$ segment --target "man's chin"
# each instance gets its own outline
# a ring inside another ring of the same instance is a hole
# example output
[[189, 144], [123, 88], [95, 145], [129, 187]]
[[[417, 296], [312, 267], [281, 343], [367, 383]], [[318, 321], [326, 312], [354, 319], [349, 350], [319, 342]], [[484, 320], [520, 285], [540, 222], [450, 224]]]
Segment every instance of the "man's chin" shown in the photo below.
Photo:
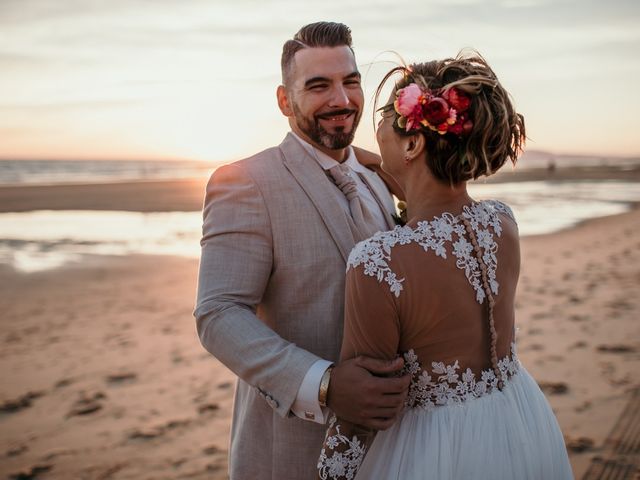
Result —
[[343, 149], [349, 146], [353, 142], [353, 137], [343, 138], [337, 138], [333, 137], [330, 139], [323, 139], [322, 144], [327, 148], [333, 150], [338, 150]]
[[337, 131], [333, 133], [325, 132], [322, 136], [322, 144], [327, 148], [335, 150], [346, 148], [348, 146], [352, 143], [354, 136], [354, 132]]

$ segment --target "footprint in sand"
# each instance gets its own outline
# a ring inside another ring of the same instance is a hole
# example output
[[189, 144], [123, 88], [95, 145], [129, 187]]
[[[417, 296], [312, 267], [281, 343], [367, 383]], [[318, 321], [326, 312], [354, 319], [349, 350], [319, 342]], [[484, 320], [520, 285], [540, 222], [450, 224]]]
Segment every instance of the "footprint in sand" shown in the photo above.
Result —
[[628, 353], [636, 353], [639, 349], [631, 345], [619, 344], [615, 344], [609, 345], [601, 344], [603, 345], [598, 345], [597, 350], [604, 353], [623, 353], [621, 354]]
[[14, 446], [9, 448], [6, 452], [6, 456], [8, 457], [12, 457], [20, 455], [25, 452], [29, 450], [27, 445], [17, 445], [19, 446]]
[[213, 445], [205, 447], [202, 451], [202, 453], [206, 455], [215, 455], [215, 454], [223, 452], [222, 450], [214, 445]]
[[571, 295], [570, 295], [568, 299], [570, 303], [577, 304], [581, 303], [582, 301], [582, 299], [578, 296], [573, 294]]
[[21, 341], [21, 337], [19, 336], [17, 332], [13, 332], [6, 335], [5, 339], [5, 343], [8, 344], [13, 344], [17, 343]]
[[581, 413], [591, 408], [592, 404], [592, 402], [590, 401], [586, 401], [581, 404], [575, 407], [574, 410], [575, 412], [580, 413]]
[[106, 382], [109, 384], [120, 384], [125, 382], [129, 382], [133, 381], [137, 379], [137, 374], [132, 372], [127, 372], [123, 373], [111, 374], [106, 377]]
[[149, 440], [163, 436], [170, 431], [178, 428], [187, 427], [192, 423], [192, 419], [179, 419], [175, 420], [172, 420], [163, 425], [158, 425], [154, 426], [137, 428], [129, 432], [127, 436], [128, 440]]
[[55, 389], [63, 388], [68, 386], [72, 384], [74, 381], [73, 379], [69, 378], [65, 378], [56, 382], [56, 384], [54, 386]]
[[198, 413], [202, 415], [204, 414], [208, 414], [213, 413], [219, 410], [220, 408], [218, 404], [212, 403], [207, 403], [209, 404], [204, 404], [199, 406], [198, 409]]
[[224, 465], [220, 464], [210, 464], [206, 466], [206, 471], [210, 473], [217, 472], [218, 472], [225, 469], [226, 468]]
[[554, 395], [565, 394], [568, 392], [569, 388], [567, 384], [563, 382], [539, 382], [539, 386], [542, 391], [546, 394]]
[[588, 437], [580, 437], [576, 438], [565, 438], [566, 447], [569, 452], [579, 453], [587, 451], [592, 450], [594, 446], [594, 440]]
[[7, 477], [11, 480], [33, 480], [37, 479], [39, 475], [50, 471], [54, 466], [50, 464], [33, 465], [22, 471], [10, 475]]
[[33, 400], [43, 396], [45, 392], [39, 391], [34, 392], [30, 391], [25, 394], [17, 398], [4, 401], [0, 406], [0, 412], [8, 413], [12, 413], [32, 406]]
[[133, 440], [149, 440], [164, 435], [164, 430], [161, 426], [152, 427], [140, 428], [135, 429], [128, 434], [128, 439]]
[[102, 392], [97, 392], [88, 395], [82, 392], [79, 399], [74, 404], [71, 409], [67, 414], [67, 417], [88, 415], [97, 412], [103, 408], [102, 400], [106, 399], [106, 395]]

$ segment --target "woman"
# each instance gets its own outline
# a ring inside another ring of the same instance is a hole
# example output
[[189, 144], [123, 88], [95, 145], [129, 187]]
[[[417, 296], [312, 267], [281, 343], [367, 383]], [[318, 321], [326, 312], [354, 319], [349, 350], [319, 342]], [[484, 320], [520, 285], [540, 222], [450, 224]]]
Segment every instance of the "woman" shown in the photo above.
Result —
[[508, 95], [483, 58], [461, 57], [397, 68], [388, 73], [377, 92], [395, 72], [404, 74], [383, 109], [377, 133], [384, 170], [393, 175], [406, 193], [408, 223], [389, 232], [381, 232], [354, 247], [348, 262], [344, 337], [341, 356], [344, 360], [361, 354], [388, 359], [404, 355], [405, 371], [413, 374], [405, 411], [395, 425], [383, 432], [370, 432], [335, 417], [331, 421], [317, 467], [321, 479], [353, 478], [364, 479], [573, 479], [562, 436], [555, 418], [539, 387], [517, 360], [515, 352], [514, 303], [520, 263], [517, 225], [509, 207], [499, 201], [475, 201], [467, 194], [466, 181], [495, 173], [508, 159], [515, 163], [525, 138], [524, 118], [515, 111]]

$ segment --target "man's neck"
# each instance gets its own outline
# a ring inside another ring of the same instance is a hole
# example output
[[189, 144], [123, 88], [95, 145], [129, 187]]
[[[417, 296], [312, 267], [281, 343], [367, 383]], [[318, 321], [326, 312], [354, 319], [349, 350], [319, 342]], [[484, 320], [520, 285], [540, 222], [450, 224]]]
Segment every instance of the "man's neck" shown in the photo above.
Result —
[[314, 144], [311, 144], [316, 148], [321, 151], [335, 160], [339, 163], [343, 163], [348, 157], [348, 152], [347, 148], [336, 150], [328, 149], [325, 147]]
[[334, 149], [330, 149], [313, 141], [304, 134], [302, 132], [292, 129], [292, 133], [294, 133], [299, 139], [315, 149], [320, 151], [326, 155], [333, 159], [339, 163], [343, 163], [349, 156], [349, 147], [344, 148], [335, 150]]

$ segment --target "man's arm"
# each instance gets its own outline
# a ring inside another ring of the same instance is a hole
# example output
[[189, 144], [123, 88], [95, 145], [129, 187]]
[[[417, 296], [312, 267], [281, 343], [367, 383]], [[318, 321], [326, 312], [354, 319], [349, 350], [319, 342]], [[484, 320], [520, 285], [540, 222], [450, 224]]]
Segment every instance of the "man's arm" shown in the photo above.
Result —
[[353, 146], [354, 152], [359, 163], [373, 171], [381, 178], [391, 193], [400, 200], [405, 200], [405, 195], [400, 186], [395, 179], [381, 168], [381, 157], [375, 153]]
[[325, 424], [328, 417], [328, 409], [322, 407], [319, 401], [319, 392], [322, 379], [328, 368], [332, 366], [331, 362], [324, 360], [318, 360], [309, 370], [305, 376], [299, 390], [295, 401], [291, 408], [292, 413], [300, 418], [317, 423]]
[[205, 199], [203, 233], [196, 308], [194, 312], [199, 336], [203, 346], [244, 381], [258, 389], [280, 416], [286, 416], [295, 400], [299, 388], [307, 372], [319, 357], [283, 339], [256, 316], [256, 309], [267, 286], [272, 266], [272, 239], [269, 215], [258, 187], [248, 174], [238, 165], [228, 165], [217, 169], [209, 182]]

